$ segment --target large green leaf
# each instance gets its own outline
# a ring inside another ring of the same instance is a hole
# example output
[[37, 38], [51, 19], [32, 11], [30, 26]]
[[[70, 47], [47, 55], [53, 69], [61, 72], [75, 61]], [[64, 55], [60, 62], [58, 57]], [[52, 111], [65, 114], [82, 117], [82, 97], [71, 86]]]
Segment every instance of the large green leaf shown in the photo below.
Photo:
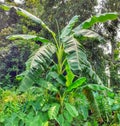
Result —
[[22, 78], [23, 78], [21, 82], [21, 84], [19, 88], [19, 91], [25, 91], [31, 87], [32, 85], [38, 81], [42, 72], [48, 67], [49, 67], [49, 65], [52, 61], [52, 57], [56, 50], [55, 46], [52, 44], [47, 44], [42, 46], [37, 50], [39, 51], [36, 51], [34, 55], [33, 54], [26, 63], [26, 71]]
[[60, 126], [65, 126], [65, 120], [63, 116], [63, 114], [60, 114], [57, 119], [57, 123], [58, 122]]
[[54, 103], [54, 105], [53, 103], [48, 111], [48, 115], [50, 119], [56, 119], [59, 111], [60, 105], [58, 103]]
[[86, 88], [96, 91], [101, 91], [105, 90], [112, 91], [111, 89], [106, 87], [102, 85], [94, 84], [88, 84], [84, 86], [83, 85], [82, 89]]
[[48, 43], [48, 44], [41, 46], [29, 59], [26, 63], [27, 69], [38, 69], [45, 70], [43, 69], [47, 67], [45, 66], [49, 66], [49, 65], [52, 61], [52, 57], [53, 55], [56, 51], [56, 47], [52, 44]]
[[86, 78], [84, 77], [82, 77], [78, 79], [70, 85], [67, 89], [68, 93], [69, 92], [72, 90], [77, 88], [83, 84], [86, 80]]
[[25, 77], [22, 77], [21, 85], [19, 87], [17, 91], [20, 92], [18, 91], [22, 92], [21, 91], [23, 92], [28, 90], [34, 83], [34, 81], [29, 75], [30, 72], [28, 70], [25, 75], [23, 76]]
[[94, 72], [90, 63], [87, 59], [86, 53], [85, 52], [81, 44], [72, 36], [68, 37], [64, 38], [62, 42], [64, 43], [63, 44], [65, 50], [67, 61], [70, 67], [70, 68], [73, 72], [84, 71], [89, 74], [89, 76], [95, 80], [98, 84], [103, 84], [101, 80], [97, 74], [96, 75], [95, 70]]
[[12, 40], [21, 39], [30, 40], [39, 41], [45, 43], [51, 42], [49, 40], [42, 37], [36, 36], [37, 35], [33, 35], [19, 34], [15, 34], [17, 35], [13, 35], [7, 36], [7, 39]]
[[85, 72], [89, 74], [90, 77], [98, 83], [98, 84], [103, 85], [103, 83], [101, 79], [100, 78], [92, 68], [91, 64], [89, 67], [86, 66]]
[[29, 121], [29, 126], [44, 126], [44, 123], [41, 121], [43, 121], [40, 116], [36, 116], [31, 120], [33, 121]]
[[83, 92], [87, 99], [90, 105], [91, 112], [93, 113], [95, 119], [96, 118], [98, 121], [99, 119], [102, 123], [103, 121], [100, 110], [98, 104], [98, 102], [96, 100], [92, 90], [89, 88], [85, 88], [84, 87]]
[[68, 103], [65, 103], [65, 107], [66, 109], [72, 117], [74, 117], [78, 116], [78, 112], [74, 106]]
[[64, 116], [66, 121], [70, 123], [73, 121], [73, 118], [70, 113], [66, 110], [65, 109], [63, 114]]
[[61, 39], [69, 35], [70, 35], [71, 31], [73, 28], [75, 24], [78, 20], [79, 16], [77, 15], [75, 16], [70, 20], [68, 24], [62, 31], [60, 37]]
[[82, 29], [87, 29], [91, 27], [95, 24], [101, 22], [101, 23], [105, 22], [109, 20], [114, 20], [118, 18], [118, 13], [114, 12], [115, 13], [109, 13], [99, 14], [95, 16], [93, 16], [90, 18], [81, 23], [81, 24], [74, 29], [73, 30], [74, 32], [78, 31]]
[[82, 48], [81, 44], [74, 38], [72, 36], [70, 37], [66, 37], [68, 38], [64, 39], [63, 44], [65, 51], [65, 52], [67, 55], [67, 61], [71, 69], [71, 70], [75, 71], [78, 70], [82, 70], [84, 64], [87, 65], [89, 65], [89, 61], [88, 63], [86, 55]]
[[[32, 114], [33, 113], [28, 113], [27, 117], [24, 119], [25, 126], [48, 126], [48, 120], [47, 122], [48, 118], [46, 113], [46, 116], [44, 113], [40, 113], [36, 115]], [[17, 126], [17, 125], [13, 125], [16, 126]], [[18, 126], [19, 126], [20, 125], [18, 125]]]
[[38, 85], [39, 85], [44, 88], [50, 91], [58, 92], [57, 88], [52, 84], [49, 82], [41, 78], [40, 79], [36, 81]]
[[18, 126], [19, 120], [17, 117], [17, 114], [15, 113], [11, 113], [11, 116], [5, 120], [7, 121], [3, 123], [6, 125], [4, 126]]
[[101, 36], [97, 33], [91, 30], [85, 29], [83, 29], [79, 31], [74, 33], [75, 38], [78, 38], [80, 40], [87, 40], [88, 38], [91, 39], [95, 39], [100, 40], [98, 41], [104, 40], [102, 36]]
[[56, 82], [60, 84], [65, 85], [66, 80], [64, 76], [63, 75], [59, 75], [58, 73], [54, 71], [55, 72], [50, 71], [47, 75], [47, 79], [49, 80], [53, 80], [54, 78], [54, 82]]
[[86, 119], [87, 121], [88, 115], [89, 117], [88, 112], [88, 108], [84, 105], [80, 105], [80, 111], [85, 121]]
[[[65, 119], [63, 114], [60, 114], [57, 119], [56, 121], [58, 122], [60, 126], [70, 126], [72, 124], [67, 120]], [[67, 113], [68, 113], [68, 112], [67, 111]]]
[[37, 23], [42, 25], [42, 27], [46, 29], [54, 36], [55, 36], [55, 33], [50, 29], [49, 28], [41, 19], [33, 15], [27, 11], [23, 9], [18, 7], [12, 6], [8, 5], [10, 6], [3, 4], [1, 4], [0, 7], [1, 9], [9, 11], [7, 10], [11, 10], [9, 9], [14, 8], [15, 9], [17, 14], [26, 18], [28, 18]]
[[0, 8], [6, 11], [9, 11], [11, 8], [11, 6], [8, 6], [4, 4], [0, 4]]

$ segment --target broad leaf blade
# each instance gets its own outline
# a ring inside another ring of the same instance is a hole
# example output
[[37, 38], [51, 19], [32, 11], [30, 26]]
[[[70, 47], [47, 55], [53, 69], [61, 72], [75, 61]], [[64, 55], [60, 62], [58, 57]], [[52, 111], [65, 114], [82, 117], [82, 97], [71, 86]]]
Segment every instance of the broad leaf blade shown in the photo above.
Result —
[[65, 126], [65, 120], [63, 114], [60, 114], [57, 119], [56, 121], [58, 122], [60, 126]]
[[63, 45], [65, 49], [65, 53], [67, 54], [67, 61], [70, 67], [70, 69], [74, 71], [81, 70], [83, 69], [83, 66], [84, 64], [89, 66], [89, 62], [87, 61], [87, 57], [85, 53], [82, 48], [81, 44], [74, 38], [71, 36], [72, 37], [67, 37], [65, 40], [64, 38]]
[[50, 63], [52, 62], [52, 57], [56, 50], [55, 46], [52, 44], [48, 44], [41, 46], [35, 54], [33, 55], [32, 56], [26, 63], [26, 71], [28, 72], [25, 72], [24, 77], [21, 78], [23, 78], [21, 82], [21, 84], [19, 88], [19, 91], [25, 91], [31, 87], [37, 80], [39, 80], [41, 73], [47, 69], [45, 68], [48, 68]]
[[75, 38], [78, 38], [80, 40], [87, 40], [88, 38], [91, 39], [95, 39], [100, 40], [98, 41], [104, 40], [102, 36], [101, 36], [95, 32], [91, 30], [85, 29], [83, 29], [79, 31], [74, 33]]
[[[72, 124], [67, 120], [66, 120], [64, 115], [62, 114], [60, 114], [56, 120], [59, 124], [59, 126], [70, 126]], [[67, 111], [67, 113], [68, 113], [68, 112]]]
[[8, 6], [4, 4], [0, 4], [0, 8], [6, 11], [9, 11], [11, 7], [12, 6]]
[[66, 69], [67, 75], [65, 76], [66, 78], [66, 85], [68, 88], [70, 84], [71, 86], [71, 82], [72, 83], [75, 76], [71, 70], [69, 65], [67, 63], [66, 65]]
[[50, 62], [51, 64], [52, 60], [53, 59], [51, 59], [56, 50], [56, 47], [52, 44], [49, 43], [49, 44], [44, 45], [39, 48], [37, 52], [34, 52], [36, 53], [32, 56], [30, 58], [26, 63], [27, 69], [35, 69], [33, 68], [38, 69], [40, 68], [44, 70], [45, 66], [48, 66]]
[[71, 31], [73, 28], [75, 24], [78, 20], [79, 16], [77, 15], [73, 17], [69, 22], [67, 26], [63, 29], [61, 34], [60, 37], [61, 39], [69, 35], [70, 35]]
[[78, 116], [78, 112], [74, 106], [68, 103], [65, 103], [65, 107], [66, 109], [72, 117], [74, 117]]
[[62, 42], [64, 43], [63, 44], [65, 50], [67, 61], [70, 67], [70, 68], [73, 72], [84, 71], [89, 74], [90, 77], [94, 79], [97, 83], [102, 85], [103, 84], [101, 80], [97, 74], [96, 75], [95, 70], [94, 72], [90, 63], [87, 59], [86, 53], [85, 52], [82, 46], [77, 39], [76, 39], [72, 36], [69, 37], [64, 38]]
[[78, 79], [69, 86], [67, 90], [69, 92], [72, 90], [77, 88], [83, 84], [86, 80], [86, 78], [84, 77], [82, 77]]
[[42, 37], [37, 36], [35, 35], [31, 35], [21, 34], [17, 34], [15, 35], [11, 35], [6, 37], [7, 39], [12, 40], [20, 39], [31, 40], [39, 41], [45, 43], [51, 42], [49, 40]]
[[88, 84], [84, 86], [83, 85], [82, 89], [87, 88], [88, 88], [95, 91], [101, 91], [105, 90], [112, 91], [111, 89], [106, 87], [102, 85], [94, 84]]
[[103, 13], [105, 14], [101, 14], [94, 16], [93, 16], [87, 20], [85, 21], [74, 29], [72, 30], [75, 32], [80, 30], [81, 29], [87, 29], [91, 27], [95, 24], [100, 22], [103, 23], [109, 20], [114, 20], [118, 18], [118, 13]]
[[37, 84], [46, 89], [50, 91], [58, 92], [57, 88], [52, 84], [49, 82], [41, 78], [41, 80], [40, 78], [37, 82]]
[[92, 68], [91, 64], [89, 67], [87, 65], [86, 70], [85, 72], [89, 74], [90, 77], [98, 83], [98, 84], [103, 85], [103, 83], [101, 79], [100, 78]]
[[49, 80], [53, 80], [53, 79], [58, 83], [64, 85], [66, 80], [64, 76], [63, 75], [59, 75], [58, 73], [54, 71], [55, 72], [49, 72], [47, 75], [47, 79]]
[[48, 111], [48, 115], [50, 119], [56, 119], [59, 111], [60, 105], [58, 103], [54, 103], [54, 105], [53, 103]]
[[23, 78], [21, 82], [21, 85], [19, 87], [17, 91], [19, 92], [23, 91], [22, 92], [26, 91], [34, 84], [34, 80], [29, 76], [28, 77], [29, 73], [27, 71]]
[[71, 114], [68, 114], [70, 113], [66, 110], [64, 110], [64, 113], [63, 113], [66, 121], [70, 123], [73, 121], [73, 116], [72, 118]]
[[88, 115], [89, 117], [88, 112], [88, 107], [84, 105], [80, 105], [80, 111], [85, 121], [86, 119], [87, 121]]

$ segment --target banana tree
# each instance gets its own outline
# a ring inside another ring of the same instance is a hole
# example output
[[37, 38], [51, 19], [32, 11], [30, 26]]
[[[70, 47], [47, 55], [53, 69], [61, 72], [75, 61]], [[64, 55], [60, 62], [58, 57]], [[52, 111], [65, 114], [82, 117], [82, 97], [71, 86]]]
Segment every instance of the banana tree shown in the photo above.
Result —
[[[102, 121], [99, 110], [92, 91], [95, 90], [101, 90], [108, 89], [103, 86], [103, 85], [102, 81], [92, 68], [92, 66], [88, 60], [87, 57], [85, 50], [82, 44], [82, 40], [93, 39], [103, 40], [103, 38], [98, 34], [92, 30], [88, 29], [90, 28], [95, 24], [101, 22], [105, 22], [109, 20], [113, 20], [117, 18], [119, 14], [115, 13], [106, 13], [94, 16], [83, 22], [80, 25], [76, 26], [76, 24], [79, 20], [79, 16], [77, 15], [73, 17], [61, 32], [62, 33], [58, 36], [39, 18], [38, 18], [25, 10], [22, 9], [18, 7], [9, 6], [7, 5], [1, 4], [0, 7], [1, 8], [8, 11], [12, 8], [14, 8], [15, 9], [17, 14], [26, 18], [28, 18], [42, 26], [52, 35], [53, 39], [53, 41], [47, 39], [39, 36], [31, 35], [20, 35], [22, 34], [12, 35], [11, 35], [6, 38], [10, 40], [21, 39], [25, 39], [29, 40], [31, 39], [35, 41], [38, 40], [42, 42], [43, 44], [37, 51], [32, 54], [26, 63], [26, 71], [21, 74], [16, 78], [22, 80], [19, 88], [18, 91], [25, 91], [35, 84], [36, 84], [50, 91], [55, 92], [56, 103], [52, 105], [49, 109], [48, 114], [50, 119], [54, 119], [62, 126], [60, 121], [64, 119], [62, 114], [65, 108], [73, 118], [77, 116], [78, 116], [78, 112], [69, 100], [72, 95], [72, 99], [74, 99], [74, 95], [78, 90], [83, 92], [86, 96], [90, 102], [91, 106], [91, 111], [92, 109], [95, 113], [95, 108], [98, 115], [98, 120]], [[86, 83], [86, 78], [80, 76], [83, 71], [87, 73], [96, 83], [101, 85], [89, 84]], [[60, 114], [58, 119], [57, 116], [58, 113], [60, 109]], [[53, 59], [55, 59], [56, 57], [57, 61]], [[57, 102], [59, 101], [60, 105]]]

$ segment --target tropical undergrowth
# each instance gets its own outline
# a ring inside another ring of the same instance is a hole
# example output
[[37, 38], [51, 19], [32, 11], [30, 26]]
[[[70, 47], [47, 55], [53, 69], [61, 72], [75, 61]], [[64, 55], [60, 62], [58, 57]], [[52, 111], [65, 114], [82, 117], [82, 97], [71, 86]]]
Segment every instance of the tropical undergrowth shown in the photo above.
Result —
[[[94, 92], [94, 95], [96, 100], [98, 104], [101, 115], [104, 122], [100, 123], [95, 119], [95, 115], [91, 112], [89, 103], [84, 94], [80, 92], [74, 100], [69, 98], [69, 101], [72, 106], [72, 107], [67, 103], [66, 102], [66, 106], [62, 112], [62, 114], [58, 114], [58, 108], [55, 108], [55, 106], [58, 107], [58, 97], [53, 95], [52, 94], [50, 98], [45, 92], [46, 92], [45, 88], [44, 90], [39, 88], [40, 87], [33, 87], [28, 90], [30, 91], [20, 94], [16, 94], [16, 91], [12, 90], [6, 90], [0, 89], [0, 103], [1, 101], [0, 108], [0, 126], [34, 126], [32, 125], [39, 126], [46, 126], [48, 125], [53, 126], [61, 124], [59, 125], [77, 126], [75, 125], [86, 126], [97, 126], [101, 125], [106, 126], [110, 125], [111, 126], [119, 126], [120, 120], [120, 104], [119, 106], [120, 100], [120, 94], [116, 94], [108, 92], [107, 91], [108, 95], [106, 98], [102, 93]], [[75, 106], [76, 110], [73, 109], [73, 106]], [[66, 108], [69, 106], [71, 109]], [[56, 120], [52, 119], [56, 117]], [[53, 111], [55, 113], [50, 113]], [[77, 116], [75, 115], [78, 114]]]

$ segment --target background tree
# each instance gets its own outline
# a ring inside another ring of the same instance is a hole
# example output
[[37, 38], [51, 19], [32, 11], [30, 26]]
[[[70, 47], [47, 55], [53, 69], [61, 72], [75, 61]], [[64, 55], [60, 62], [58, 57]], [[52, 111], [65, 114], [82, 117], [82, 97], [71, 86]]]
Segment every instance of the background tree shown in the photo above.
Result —
[[44, 19], [49, 26], [55, 31], [57, 31], [56, 22], [57, 21], [59, 25], [59, 28], [62, 29], [74, 15], [80, 15], [79, 22], [80, 23], [84, 21], [84, 20], [88, 18], [92, 15], [94, 14], [94, 7], [97, 3], [96, 4], [96, 0], [68, 0], [70, 1], [66, 0], [57, 0], [59, 1], [55, 0], [46, 0], [48, 1], [43, 1], [42, 4], [44, 7], [44, 11], [46, 12], [42, 14], [42, 19]]
[[[15, 76], [25, 70], [25, 65], [24, 63], [28, 58], [32, 51], [33, 50], [39, 47], [40, 46], [31, 41], [32, 42], [30, 46], [27, 46], [29, 42], [30, 41], [19, 41], [21, 40], [15, 41], [10, 41], [6, 40], [6, 36], [8, 36], [12, 34], [13, 33], [23, 33], [36, 34], [37, 31], [39, 35], [39, 32], [41, 28], [34, 23], [25, 19], [23, 19], [19, 16], [16, 13], [13, 7], [10, 10], [6, 12], [1, 9], [0, 10], [0, 31], [0, 63], [1, 61], [0, 71], [1, 75], [0, 76], [0, 82], [2, 87], [6, 87], [4, 86], [10, 87], [15, 86], [17, 83], [15, 77]], [[11, 5], [15, 5], [15, 3], [8, 1], [7, 3]], [[22, 6], [21, 4], [20, 6]]]
[[[118, 18], [117, 20], [108, 22], [103, 25], [102, 24], [102, 28], [99, 24], [96, 29], [97, 29], [98, 33], [102, 35], [106, 39], [109, 46], [107, 50], [108, 50], [111, 52], [109, 53], [102, 58], [102, 63], [104, 63], [103, 69], [105, 65], [106, 66], [108, 67], [108, 71], [110, 71], [110, 73], [108, 72], [110, 74], [108, 78], [108, 80], [110, 80], [109, 84], [107, 85], [112, 86], [120, 86], [120, 74], [118, 74], [118, 73], [120, 66], [120, 61], [119, 57], [120, 53], [120, 39], [118, 35], [118, 33], [120, 29], [119, 24], [120, 24], [120, 20]], [[107, 1], [103, 0], [100, 2], [101, 8], [100, 7], [101, 13], [108, 12], [116, 12], [120, 13], [120, 1], [118, 0], [109, 0]], [[105, 44], [103, 48], [108, 46], [106, 45]]]

